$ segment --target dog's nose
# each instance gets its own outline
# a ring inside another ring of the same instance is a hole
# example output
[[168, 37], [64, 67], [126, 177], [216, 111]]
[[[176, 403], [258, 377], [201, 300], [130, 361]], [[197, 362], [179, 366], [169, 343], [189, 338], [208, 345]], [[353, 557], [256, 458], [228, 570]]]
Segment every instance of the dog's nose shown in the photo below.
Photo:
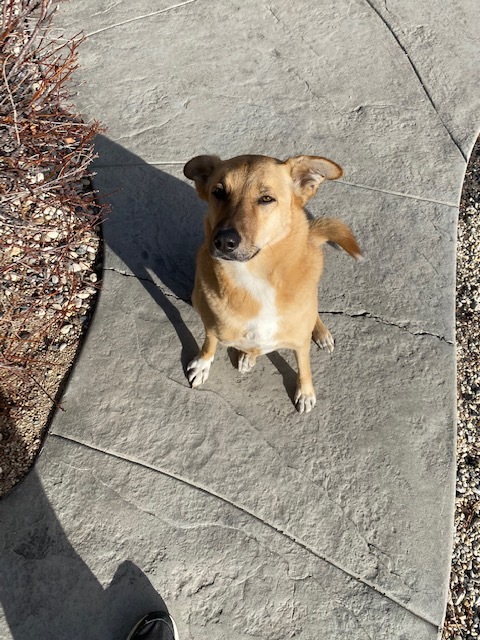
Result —
[[232, 253], [239, 245], [241, 240], [240, 236], [236, 230], [232, 228], [228, 229], [222, 229], [217, 232], [214, 237], [213, 242], [214, 245], [217, 250], [225, 254]]

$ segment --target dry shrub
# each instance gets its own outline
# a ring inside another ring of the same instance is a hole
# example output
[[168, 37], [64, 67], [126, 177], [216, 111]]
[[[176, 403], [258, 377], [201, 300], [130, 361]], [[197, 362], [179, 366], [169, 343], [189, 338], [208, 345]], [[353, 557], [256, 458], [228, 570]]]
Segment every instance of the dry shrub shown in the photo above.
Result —
[[[57, 366], [61, 353], [88, 322], [88, 311], [98, 283], [94, 268], [99, 245], [97, 224], [104, 213], [92, 190], [88, 168], [94, 157], [93, 141], [100, 128], [97, 122], [85, 123], [70, 104], [69, 79], [77, 65], [76, 53], [82, 38], [78, 37], [66, 42], [51, 37], [52, 1], [4, 0], [0, 36], [0, 399], [0, 439], [5, 447], [19, 436], [14, 431], [19, 412], [30, 411], [31, 421], [35, 421], [35, 407], [40, 394], [47, 394], [54, 403], [60, 381]], [[8, 433], [2, 432], [2, 425], [9, 424]]]

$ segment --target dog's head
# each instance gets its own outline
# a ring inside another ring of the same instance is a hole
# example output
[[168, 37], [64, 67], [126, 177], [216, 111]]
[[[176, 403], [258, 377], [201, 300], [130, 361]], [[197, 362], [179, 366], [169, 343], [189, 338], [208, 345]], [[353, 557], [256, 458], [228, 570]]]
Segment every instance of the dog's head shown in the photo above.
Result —
[[204, 155], [193, 158], [184, 167], [185, 176], [194, 181], [199, 196], [209, 203], [206, 225], [207, 239], [212, 257], [226, 260], [247, 261], [254, 257], [263, 247], [274, 244], [287, 236], [295, 223], [295, 216], [304, 216], [303, 207], [310, 198], [314, 196], [320, 184], [326, 179], [339, 179], [343, 173], [341, 167], [326, 158], [314, 156], [298, 156], [282, 161], [270, 157], [251, 155], [237, 157], [223, 161], [217, 156]]

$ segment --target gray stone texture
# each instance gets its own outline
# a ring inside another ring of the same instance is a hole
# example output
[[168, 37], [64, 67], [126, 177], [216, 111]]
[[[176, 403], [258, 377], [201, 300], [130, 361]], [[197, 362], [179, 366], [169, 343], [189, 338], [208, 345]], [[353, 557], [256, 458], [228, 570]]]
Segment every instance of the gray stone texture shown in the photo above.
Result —
[[2, 638], [33, 640], [56, 638], [100, 640], [123, 640], [138, 617], [149, 609], [164, 608], [159, 592], [177, 621], [181, 638], [202, 638], [244, 640], [255, 638], [330, 638], [345, 637], [360, 640], [370, 637], [433, 638], [431, 626], [351, 577], [248, 514], [186, 481], [51, 436], [35, 471], [1, 505], [2, 527], [0, 531], [1, 559], [0, 590], [6, 623], [2, 628]]
[[[139, 614], [166, 605], [177, 621], [182, 640], [190, 639], [421, 640], [437, 639], [445, 608], [452, 537], [455, 441], [454, 263], [457, 206], [465, 164], [477, 127], [480, 10], [477, 2], [431, 4], [402, 1], [348, 0], [337, 2], [185, 2], [173, 7], [166, 3], [79, 0], [62, 6], [56, 25], [67, 36], [83, 30], [88, 36], [81, 49], [76, 104], [86, 117], [103, 120], [109, 132], [97, 140], [96, 187], [112, 201], [112, 211], [104, 227], [106, 250], [103, 288], [89, 333], [43, 451], [33, 473], [0, 504], [0, 638], [122, 640]], [[221, 348], [206, 386], [191, 391], [183, 371], [202, 338], [202, 323], [189, 304], [196, 250], [201, 240], [204, 206], [182, 175], [182, 164], [198, 153], [261, 153], [283, 158], [303, 152], [328, 156], [346, 168], [342, 181], [323, 186], [309, 208], [312, 214], [337, 216], [353, 226], [367, 259], [361, 266], [328, 246], [325, 274], [319, 289], [319, 310], [337, 340], [333, 355], [311, 349], [318, 403], [311, 415], [297, 415], [291, 401], [295, 385], [294, 360], [288, 351], [261, 357], [252, 373], [242, 377], [232, 365], [230, 352]]]

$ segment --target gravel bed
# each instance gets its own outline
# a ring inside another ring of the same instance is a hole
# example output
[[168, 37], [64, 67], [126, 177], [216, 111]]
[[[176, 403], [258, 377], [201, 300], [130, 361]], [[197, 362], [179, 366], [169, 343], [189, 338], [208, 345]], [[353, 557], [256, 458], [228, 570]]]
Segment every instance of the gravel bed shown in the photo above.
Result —
[[30, 468], [41, 444], [49, 419], [57, 403], [63, 381], [76, 353], [80, 337], [88, 323], [90, 310], [98, 285], [98, 274], [95, 269], [100, 242], [96, 225], [104, 212], [92, 191], [88, 168], [94, 156], [93, 140], [99, 129], [98, 123], [85, 123], [72, 107], [69, 80], [77, 65], [76, 52], [81, 39], [58, 42], [50, 37], [52, 19], [56, 9], [53, 0], [5, 0], [0, 19], [0, 61], [2, 90], [0, 96], [0, 496], [5, 494]]
[[457, 436], [457, 479], [455, 513], [455, 534], [449, 595], [443, 640], [470, 640], [480, 637], [480, 435], [479, 431], [480, 391], [480, 138], [472, 153], [465, 178], [461, 202], [458, 227], [457, 264], [457, 314], [456, 319], [458, 411]]
[[[96, 228], [85, 228], [67, 211], [46, 206], [29, 215], [28, 225], [22, 227], [20, 236], [18, 227], [0, 222], [0, 234], [2, 241], [0, 286], [2, 293], [0, 308], [0, 347], [4, 353], [8, 350], [11, 360], [18, 363], [0, 369], [0, 478], [0, 497], [10, 490], [29, 470], [38, 452], [50, 417], [55, 407], [60, 388], [73, 362], [82, 335], [86, 329], [99, 284], [97, 269], [100, 241]], [[22, 363], [31, 364], [27, 369]], [[30, 206], [37, 209], [33, 201]]]

